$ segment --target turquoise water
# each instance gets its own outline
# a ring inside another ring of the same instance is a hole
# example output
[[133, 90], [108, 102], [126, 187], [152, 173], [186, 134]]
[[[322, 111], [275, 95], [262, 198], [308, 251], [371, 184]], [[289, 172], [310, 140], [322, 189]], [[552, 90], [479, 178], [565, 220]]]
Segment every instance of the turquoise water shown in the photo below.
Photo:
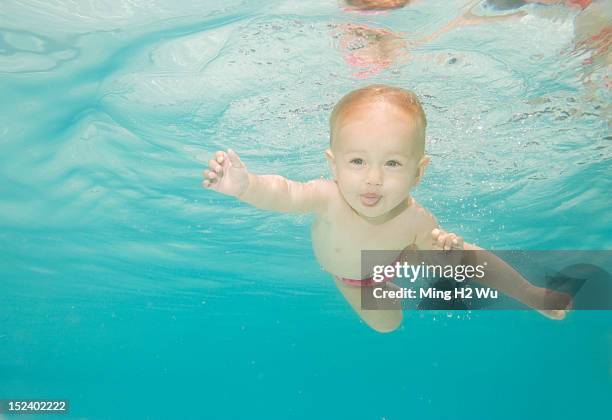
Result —
[[380, 81], [413, 89], [422, 97], [429, 121], [427, 151], [433, 158], [425, 179], [414, 195], [449, 229], [482, 246], [494, 249], [612, 249], [609, 91], [601, 87], [601, 68], [591, 75], [583, 63], [589, 52], [573, 53], [573, 13], [550, 18], [536, 13], [518, 20], [462, 28], [413, 49], [410, 59], [362, 79], [345, 61], [333, 32], [340, 23], [354, 22], [401, 31], [408, 38], [431, 33], [460, 13], [463, 1], [424, 2], [390, 13], [364, 15], [346, 12], [334, 1], [189, 1], [4, 1], [0, 8], [0, 346], [0, 398], [69, 398], [72, 418], [275, 418], [428, 419], [605, 418], [612, 390], [612, 313], [589, 311], [573, 313], [564, 322], [552, 322], [533, 312], [407, 312], [401, 329], [389, 335], [376, 334], [359, 321], [316, 262], [310, 246], [310, 217], [262, 212], [200, 188], [201, 172], [214, 151], [232, 146], [254, 173], [277, 173], [300, 181], [327, 175], [323, 152], [328, 142], [327, 115], [337, 99], [354, 87]]

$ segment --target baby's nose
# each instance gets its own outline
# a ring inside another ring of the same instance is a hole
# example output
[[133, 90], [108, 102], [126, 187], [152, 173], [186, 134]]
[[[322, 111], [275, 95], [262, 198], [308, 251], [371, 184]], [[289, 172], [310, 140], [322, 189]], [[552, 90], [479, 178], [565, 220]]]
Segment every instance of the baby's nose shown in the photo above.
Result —
[[377, 168], [370, 168], [368, 171], [366, 180], [366, 184], [370, 185], [381, 186], [382, 184], [382, 171], [381, 171]]

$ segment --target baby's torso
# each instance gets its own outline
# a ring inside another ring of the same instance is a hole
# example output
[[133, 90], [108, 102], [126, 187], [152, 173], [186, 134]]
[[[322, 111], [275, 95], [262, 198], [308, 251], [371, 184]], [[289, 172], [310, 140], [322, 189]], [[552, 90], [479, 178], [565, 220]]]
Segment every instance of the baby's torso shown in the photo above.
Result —
[[378, 225], [372, 225], [362, 219], [343, 200], [331, 206], [327, 214], [316, 218], [311, 231], [314, 251], [319, 263], [325, 271], [340, 277], [355, 279], [362, 279], [361, 268], [361, 250], [400, 250], [414, 244], [418, 229], [417, 229], [413, 215], [414, 209], [410, 207], [388, 222]]

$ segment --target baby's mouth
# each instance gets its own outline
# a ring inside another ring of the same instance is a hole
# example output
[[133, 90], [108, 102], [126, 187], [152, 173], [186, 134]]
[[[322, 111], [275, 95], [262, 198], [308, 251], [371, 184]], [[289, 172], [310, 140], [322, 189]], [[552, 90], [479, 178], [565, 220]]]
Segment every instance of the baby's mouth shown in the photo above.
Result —
[[368, 193], [364, 194], [360, 195], [361, 202], [363, 205], [371, 207], [377, 205], [380, 200], [381, 200], [382, 196], [382, 195], [375, 193]]

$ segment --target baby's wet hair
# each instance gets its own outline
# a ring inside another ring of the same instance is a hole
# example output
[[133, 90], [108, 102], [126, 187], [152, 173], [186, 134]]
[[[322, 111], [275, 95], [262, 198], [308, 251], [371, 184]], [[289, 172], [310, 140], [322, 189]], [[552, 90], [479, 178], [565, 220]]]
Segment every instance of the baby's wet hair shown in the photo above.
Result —
[[424, 134], [427, 123], [426, 117], [420, 101], [417, 95], [413, 92], [406, 89], [380, 84], [374, 84], [350, 92], [340, 99], [333, 109], [329, 120], [330, 126], [330, 145], [332, 144], [335, 133], [335, 129], [342, 120], [353, 110], [361, 106], [366, 106], [374, 103], [381, 102], [393, 105], [407, 114], [414, 118], [421, 127]]

